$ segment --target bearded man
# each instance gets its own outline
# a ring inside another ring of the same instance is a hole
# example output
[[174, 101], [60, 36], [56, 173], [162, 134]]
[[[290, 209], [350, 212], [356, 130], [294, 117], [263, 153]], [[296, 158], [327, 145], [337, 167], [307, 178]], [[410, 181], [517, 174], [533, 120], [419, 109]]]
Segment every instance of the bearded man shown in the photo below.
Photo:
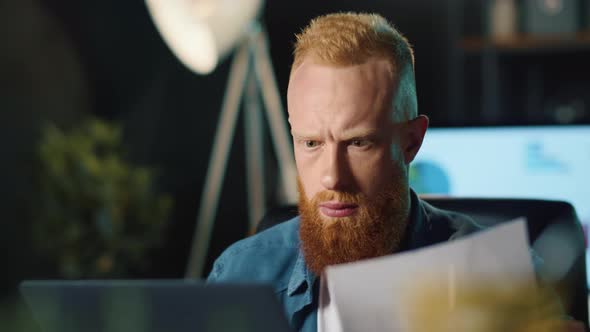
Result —
[[428, 118], [417, 113], [413, 52], [407, 40], [381, 16], [372, 14], [341, 13], [323, 16], [313, 20], [297, 37], [288, 89], [288, 110], [298, 175], [299, 193], [299, 216], [236, 243], [227, 249], [216, 261], [208, 282], [268, 282], [272, 284], [283, 306], [291, 326], [298, 331], [316, 331], [319, 279], [326, 266], [397, 253], [448, 240], [477, 230], [476, 225], [466, 216], [437, 209], [420, 200], [408, 186], [408, 166], [418, 152], [428, 126]]

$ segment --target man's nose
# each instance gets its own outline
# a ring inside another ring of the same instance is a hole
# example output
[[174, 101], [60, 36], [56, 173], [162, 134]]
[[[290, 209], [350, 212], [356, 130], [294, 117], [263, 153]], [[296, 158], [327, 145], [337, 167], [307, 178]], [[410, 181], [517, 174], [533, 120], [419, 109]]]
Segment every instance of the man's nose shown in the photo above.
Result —
[[324, 155], [324, 168], [321, 180], [323, 187], [327, 190], [343, 191], [347, 185], [349, 176], [349, 172], [345, 152], [339, 147], [335, 146], [325, 150]]

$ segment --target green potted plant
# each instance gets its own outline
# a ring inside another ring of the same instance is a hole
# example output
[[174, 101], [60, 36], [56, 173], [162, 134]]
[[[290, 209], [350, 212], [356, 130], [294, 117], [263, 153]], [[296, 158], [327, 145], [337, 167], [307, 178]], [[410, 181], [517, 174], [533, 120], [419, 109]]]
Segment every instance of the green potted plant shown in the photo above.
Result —
[[135, 166], [125, 160], [125, 154], [122, 145], [121, 130], [118, 126], [96, 119], [91, 119], [67, 132], [49, 124], [44, 128], [39, 148], [39, 197], [33, 225], [34, 238], [37, 246], [56, 268], [62, 278], [101, 278], [124, 277], [143, 270], [149, 265], [149, 251], [158, 245], [162, 237], [162, 230], [168, 218], [172, 202], [170, 196], [154, 193], [154, 171], [145, 167]]

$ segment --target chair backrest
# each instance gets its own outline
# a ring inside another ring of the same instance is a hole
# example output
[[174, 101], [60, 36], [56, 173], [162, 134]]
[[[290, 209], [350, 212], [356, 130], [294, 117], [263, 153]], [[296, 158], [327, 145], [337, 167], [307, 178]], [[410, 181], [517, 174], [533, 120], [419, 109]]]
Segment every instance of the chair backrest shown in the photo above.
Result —
[[537, 254], [543, 261], [541, 274], [547, 274], [550, 278], [549, 282], [557, 289], [568, 314], [577, 320], [584, 322], [588, 330], [588, 298], [585, 249], [586, 245], [583, 231], [575, 210], [571, 204], [561, 201], [521, 199], [475, 198], [420, 197], [437, 208], [459, 212], [471, 216], [475, 221], [484, 226], [490, 226], [520, 217], [526, 217], [530, 244]]
[[[572, 205], [566, 202], [558, 201], [522, 199], [473, 198], [434, 197], [420, 197], [425, 201], [438, 208], [454, 211], [468, 215], [481, 225], [490, 226], [520, 217], [526, 217], [530, 243], [535, 252], [543, 261], [541, 269], [552, 277], [550, 282], [557, 290], [568, 314], [577, 320], [584, 322], [588, 329], [588, 297], [585, 254], [585, 238], [578, 218]], [[258, 225], [258, 232], [292, 218], [298, 214], [296, 206], [283, 206], [269, 211]]]

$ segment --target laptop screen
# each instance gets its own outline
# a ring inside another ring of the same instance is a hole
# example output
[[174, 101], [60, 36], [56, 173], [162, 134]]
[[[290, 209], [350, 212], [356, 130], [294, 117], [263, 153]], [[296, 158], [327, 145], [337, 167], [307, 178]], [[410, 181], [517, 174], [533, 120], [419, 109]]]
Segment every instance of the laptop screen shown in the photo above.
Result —
[[269, 285], [255, 284], [205, 284], [199, 281], [181, 280], [95, 280], [65, 281], [26, 281], [21, 284], [20, 289], [34, 316], [44, 332], [105, 332], [159, 332], [163, 331], [178, 332], [207, 331], [211, 332], [224, 331], [253, 332], [266, 331], [290, 331], [281, 306], [273, 289]]

